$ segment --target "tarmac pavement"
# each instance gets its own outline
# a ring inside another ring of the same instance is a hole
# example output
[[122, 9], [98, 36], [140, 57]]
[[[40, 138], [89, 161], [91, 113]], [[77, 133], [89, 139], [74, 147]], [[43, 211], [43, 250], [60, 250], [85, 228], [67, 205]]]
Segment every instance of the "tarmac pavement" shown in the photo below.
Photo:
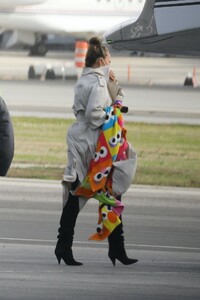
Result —
[[97, 204], [95, 200], [90, 200], [81, 212], [77, 222], [73, 249], [75, 258], [83, 262], [83, 267], [72, 267], [62, 264], [58, 266], [54, 253], [58, 225], [62, 207], [62, 192], [60, 182], [54, 181], [0, 178], [0, 226], [1, 230], [0, 243], [0, 300], [6, 300], [17, 299], [21, 300], [46, 299], [66, 299], [71, 300], [86, 299], [99, 299], [105, 298], [114, 300], [196, 300], [200, 298], [200, 221], [199, 217], [200, 201], [200, 189], [173, 188], [169, 187], [139, 186], [133, 184], [124, 197], [125, 210], [123, 216], [126, 244], [126, 248], [129, 256], [139, 259], [138, 263], [131, 266], [125, 266], [117, 262], [116, 267], [113, 267], [107, 256], [107, 240], [100, 243], [88, 241], [88, 236], [95, 230], [97, 219]]

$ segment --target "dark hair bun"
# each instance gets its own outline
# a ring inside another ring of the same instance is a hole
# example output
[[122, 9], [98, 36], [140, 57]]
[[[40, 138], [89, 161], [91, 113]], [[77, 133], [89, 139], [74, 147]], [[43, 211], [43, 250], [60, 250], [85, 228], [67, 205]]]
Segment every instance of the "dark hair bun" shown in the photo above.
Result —
[[98, 58], [103, 57], [101, 58], [105, 58], [107, 54], [107, 48], [103, 46], [102, 47], [101, 40], [99, 37], [92, 37], [89, 41], [89, 45], [88, 50], [86, 55], [85, 64], [86, 67], [93, 67], [93, 66], [96, 62]]
[[101, 41], [99, 37], [92, 37], [89, 41], [89, 45], [94, 46], [101, 47]]

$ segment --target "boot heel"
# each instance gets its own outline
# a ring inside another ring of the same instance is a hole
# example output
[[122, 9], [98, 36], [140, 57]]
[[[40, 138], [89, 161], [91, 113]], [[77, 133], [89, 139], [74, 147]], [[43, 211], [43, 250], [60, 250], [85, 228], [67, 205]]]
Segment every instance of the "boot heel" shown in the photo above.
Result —
[[115, 266], [116, 258], [112, 255], [110, 254], [108, 255], [113, 265], [114, 266]]
[[116, 260], [117, 260], [123, 264], [126, 265], [134, 264], [135, 263], [139, 261], [136, 259], [132, 259], [127, 256], [125, 251], [124, 249], [122, 250], [118, 253], [117, 253], [114, 251], [109, 250], [108, 255], [108, 256], [113, 264], [113, 266], [115, 266]]
[[55, 249], [55, 252], [54, 252], [59, 264], [61, 263], [61, 259], [63, 260], [66, 265], [76, 266], [80, 266], [84, 264], [83, 263], [76, 261], [73, 257], [72, 250], [70, 249], [63, 251], [63, 249], [59, 250], [61, 249]]
[[55, 255], [57, 259], [58, 263], [59, 265], [61, 261], [61, 257], [60, 254], [59, 254], [55, 252]]

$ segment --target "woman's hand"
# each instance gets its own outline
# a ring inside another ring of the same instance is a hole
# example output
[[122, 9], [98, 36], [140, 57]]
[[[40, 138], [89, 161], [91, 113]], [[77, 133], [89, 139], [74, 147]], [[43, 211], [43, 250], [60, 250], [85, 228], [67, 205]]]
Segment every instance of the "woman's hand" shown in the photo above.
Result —
[[109, 79], [112, 81], [116, 81], [116, 78], [114, 72], [111, 70], [110, 69], [109, 75]]

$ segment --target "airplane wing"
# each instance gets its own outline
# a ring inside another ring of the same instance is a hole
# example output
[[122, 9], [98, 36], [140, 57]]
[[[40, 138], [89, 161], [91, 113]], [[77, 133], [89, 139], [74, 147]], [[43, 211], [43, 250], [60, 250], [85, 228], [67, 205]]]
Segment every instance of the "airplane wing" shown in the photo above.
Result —
[[170, 54], [200, 56], [200, 1], [190, 0], [146, 0], [142, 13], [136, 21], [131, 19], [116, 26], [107, 31], [103, 36], [103, 40], [114, 49], [119, 50], [125, 50], [145, 52]]

